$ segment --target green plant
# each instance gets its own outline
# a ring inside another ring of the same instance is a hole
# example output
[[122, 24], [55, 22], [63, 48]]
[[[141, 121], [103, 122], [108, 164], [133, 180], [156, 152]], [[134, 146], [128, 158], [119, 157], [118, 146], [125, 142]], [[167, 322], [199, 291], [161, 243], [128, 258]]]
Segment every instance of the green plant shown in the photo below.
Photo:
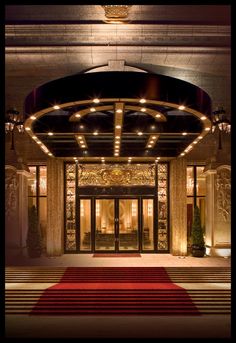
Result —
[[36, 207], [33, 205], [29, 210], [29, 225], [27, 235], [27, 239], [26, 241], [28, 253], [29, 257], [40, 257], [42, 252], [42, 242], [41, 235], [39, 227], [37, 212]]
[[198, 207], [199, 206], [195, 206], [194, 211], [194, 215], [193, 219], [191, 235], [192, 237], [192, 246], [197, 246], [200, 248], [205, 248], [204, 235], [203, 229], [201, 225], [200, 211]]

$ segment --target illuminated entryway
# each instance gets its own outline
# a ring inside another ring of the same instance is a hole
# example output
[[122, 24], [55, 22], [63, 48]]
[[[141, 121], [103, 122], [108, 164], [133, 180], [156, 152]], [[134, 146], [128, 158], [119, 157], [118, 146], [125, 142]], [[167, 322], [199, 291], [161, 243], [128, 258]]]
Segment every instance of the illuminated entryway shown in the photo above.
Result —
[[65, 252], [72, 253], [101, 252], [105, 251], [114, 252], [128, 251], [133, 252], [169, 252], [168, 187], [168, 163], [152, 164], [87, 164], [81, 165], [70, 163], [65, 163]]
[[[154, 198], [148, 198], [145, 199], [141, 198], [101, 198], [97, 199], [81, 199], [79, 203], [80, 215], [80, 250], [107, 251], [107, 250], [115, 252], [124, 251], [137, 251], [154, 250]], [[90, 210], [94, 206], [95, 211]], [[92, 223], [94, 224], [92, 228]]]

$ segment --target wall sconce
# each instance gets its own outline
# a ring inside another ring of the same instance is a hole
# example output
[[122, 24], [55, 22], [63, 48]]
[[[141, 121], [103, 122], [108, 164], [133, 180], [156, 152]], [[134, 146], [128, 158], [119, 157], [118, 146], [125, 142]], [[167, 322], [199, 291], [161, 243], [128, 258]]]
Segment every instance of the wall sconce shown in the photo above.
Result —
[[24, 131], [23, 120], [22, 122], [19, 112], [14, 108], [10, 108], [12, 109], [7, 110], [5, 118], [5, 132], [6, 134], [11, 133], [11, 150], [14, 150], [14, 130], [16, 126], [18, 130], [21, 133], [25, 132]]
[[218, 149], [221, 150], [222, 148], [222, 132], [227, 133], [227, 134], [231, 132], [231, 123], [229, 119], [227, 118], [225, 110], [224, 111], [223, 107], [219, 107], [214, 111], [212, 113], [212, 133], [214, 132], [216, 127], [218, 127], [219, 132], [219, 136]]

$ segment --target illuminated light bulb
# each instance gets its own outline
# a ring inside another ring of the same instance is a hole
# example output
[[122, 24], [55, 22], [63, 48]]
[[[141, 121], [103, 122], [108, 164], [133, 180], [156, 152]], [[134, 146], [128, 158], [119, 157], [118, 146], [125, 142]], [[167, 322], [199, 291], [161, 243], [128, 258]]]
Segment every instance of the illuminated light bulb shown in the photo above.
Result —
[[156, 118], [160, 118], [162, 116], [160, 114], [156, 114]]
[[37, 137], [36, 136], [32, 136], [33, 139], [37, 139]]
[[156, 136], [152, 136], [152, 139], [156, 139]]
[[184, 156], [185, 154], [186, 153], [181, 153], [181, 156]]
[[185, 108], [185, 106], [183, 105], [181, 105], [177, 108], [180, 110], [184, 110]]
[[98, 135], [98, 132], [96, 131], [92, 133], [94, 134], [92, 135]]
[[204, 120], [208, 119], [207, 118], [206, 116], [203, 116], [199, 119]]
[[51, 156], [52, 156], [52, 153], [49, 152], [48, 155]]
[[140, 136], [144, 134], [141, 132], [136, 133]]
[[187, 132], [183, 132], [182, 134], [183, 136], [187, 135]]
[[206, 127], [205, 130], [206, 131], [210, 131], [210, 127]]
[[80, 118], [81, 116], [78, 112], [77, 114], [76, 112], [75, 117]]
[[152, 146], [153, 145], [148, 145], [148, 148], [151, 148]]
[[94, 99], [93, 100], [94, 103], [99, 103], [101, 101], [97, 98], [96, 98]]
[[142, 113], [143, 112], [146, 112], [146, 108], [141, 108]]
[[87, 147], [83, 144], [83, 145], [80, 146], [83, 148]]
[[117, 109], [116, 112], [118, 113], [122, 113], [123, 112], [122, 109]]
[[48, 132], [48, 135], [51, 136], [53, 135], [53, 132]]
[[37, 117], [33, 115], [29, 117], [31, 118], [29, 119], [35, 120], [36, 118]]
[[30, 131], [32, 129], [30, 127], [26, 127], [25, 129], [26, 131]]
[[120, 129], [122, 127], [120, 125], [116, 125], [116, 129]]
[[54, 105], [53, 108], [57, 110], [58, 109], [60, 109], [60, 106], [56, 105]]
[[90, 110], [91, 112], [95, 112], [97, 110], [93, 107], [91, 107]]
[[198, 138], [199, 140], [203, 138], [204, 137], [200, 136]]
[[146, 99], [143, 98], [138, 101], [141, 103], [146, 103]]

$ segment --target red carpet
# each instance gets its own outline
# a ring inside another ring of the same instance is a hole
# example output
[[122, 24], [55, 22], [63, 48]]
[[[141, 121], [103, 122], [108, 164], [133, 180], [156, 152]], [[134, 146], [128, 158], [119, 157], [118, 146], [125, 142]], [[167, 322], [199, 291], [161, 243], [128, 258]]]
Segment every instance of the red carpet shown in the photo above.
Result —
[[171, 282], [164, 268], [158, 267], [106, 267], [102, 268], [90, 267], [69, 267], [65, 272], [60, 282], [49, 288], [43, 293], [31, 312], [32, 315], [200, 315], [191, 298], [185, 290]]
[[138, 253], [121, 253], [117, 254], [113, 253], [96, 253], [98, 254], [93, 254], [93, 257], [119, 257], [117, 258], [124, 257], [140, 257], [142, 256]]

